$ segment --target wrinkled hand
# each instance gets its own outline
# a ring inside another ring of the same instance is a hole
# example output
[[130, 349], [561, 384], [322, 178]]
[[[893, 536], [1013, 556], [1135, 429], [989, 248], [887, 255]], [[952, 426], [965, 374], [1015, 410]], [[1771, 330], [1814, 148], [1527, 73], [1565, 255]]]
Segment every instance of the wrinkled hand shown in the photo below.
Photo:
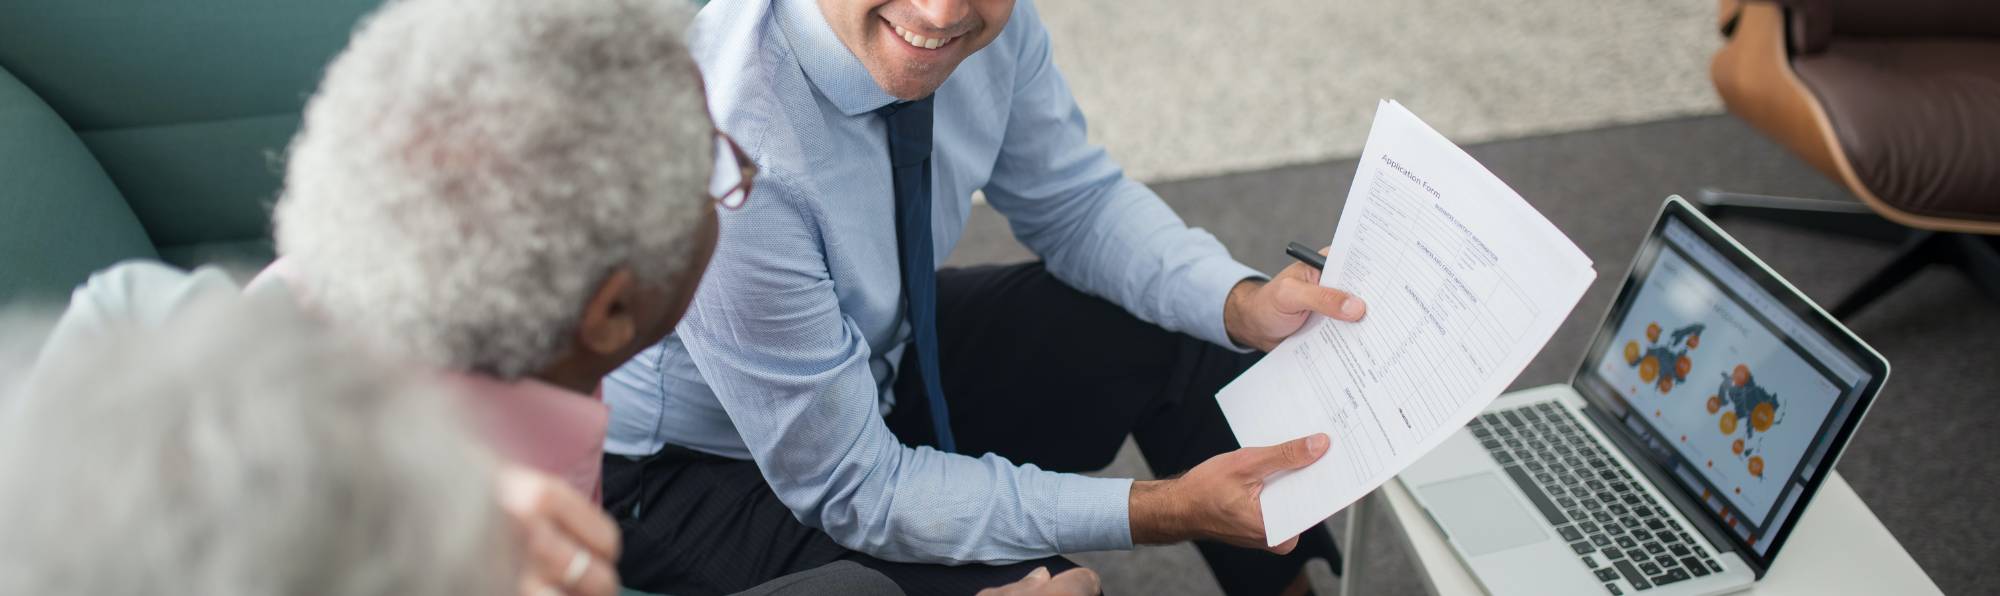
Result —
[[522, 576], [519, 582], [521, 596], [614, 596], [620, 588], [615, 566], [620, 548], [619, 529], [606, 513], [588, 499], [560, 480], [526, 468], [508, 465], [499, 475], [499, 500], [521, 539], [523, 558]]
[[[1365, 301], [1344, 291], [1320, 286], [1320, 271], [1302, 263], [1292, 263], [1269, 281], [1247, 280], [1238, 283], [1231, 291], [1225, 304], [1224, 321], [1230, 339], [1240, 345], [1266, 352], [1276, 347], [1280, 341], [1298, 331], [1314, 312], [1343, 321], [1359, 321], [1367, 312]], [[1320, 254], [1327, 254], [1329, 248], [1321, 248]]]
[[1131, 516], [1135, 543], [1161, 543], [1192, 539], [1211, 539], [1238, 546], [1263, 549], [1280, 554], [1288, 553], [1298, 544], [1296, 535], [1274, 547], [1267, 545], [1259, 497], [1268, 477], [1278, 472], [1303, 468], [1319, 459], [1328, 449], [1329, 440], [1326, 434], [1315, 434], [1272, 446], [1244, 448], [1210, 458], [1177, 479], [1135, 483], [1132, 491]]
[[1099, 578], [1094, 572], [1086, 568], [1079, 567], [1052, 577], [1046, 567], [1039, 567], [1022, 579], [1012, 584], [981, 590], [977, 596], [1094, 596], [1100, 594]]

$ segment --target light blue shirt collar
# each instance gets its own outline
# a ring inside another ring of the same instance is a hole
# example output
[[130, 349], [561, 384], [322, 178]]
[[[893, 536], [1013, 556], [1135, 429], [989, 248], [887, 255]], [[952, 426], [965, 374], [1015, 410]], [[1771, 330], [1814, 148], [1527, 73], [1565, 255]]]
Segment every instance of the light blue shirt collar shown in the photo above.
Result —
[[839, 39], [826, 20], [817, 3], [811, 0], [777, 0], [776, 21], [786, 37], [808, 80], [826, 97], [846, 115], [855, 116], [881, 108], [900, 100], [881, 88], [856, 55]]

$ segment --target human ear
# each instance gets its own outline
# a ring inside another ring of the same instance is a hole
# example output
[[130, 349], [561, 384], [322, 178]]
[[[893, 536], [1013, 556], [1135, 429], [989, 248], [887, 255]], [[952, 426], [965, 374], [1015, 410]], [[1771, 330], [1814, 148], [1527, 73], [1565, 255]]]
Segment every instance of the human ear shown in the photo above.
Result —
[[636, 286], [629, 268], [621, 265], [610, 272], [598, 286], [587, 302], [576, 330], [576, 341], [582, 350], [601, 355], [617, 354], [632, 342], [638, 333], [638, 323], [634, 306]]

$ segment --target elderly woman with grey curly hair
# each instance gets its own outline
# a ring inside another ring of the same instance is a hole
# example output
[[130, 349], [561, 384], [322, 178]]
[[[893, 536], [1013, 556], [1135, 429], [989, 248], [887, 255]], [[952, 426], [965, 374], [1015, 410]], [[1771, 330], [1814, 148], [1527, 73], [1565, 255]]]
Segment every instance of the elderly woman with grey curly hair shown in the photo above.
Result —
[[[719, 134], [709, 120], [698, 73], [683, 39], [690, 8], [676, 1], [398, 0], [369, 17], [328, 69], [288, 153], [284, 188], [273, 215], [279, 259], [254, 286], [276, 277], [312, 312], [375, 348], [444, 372], [461, 393], [480, 433], [509, 461], [560, 477], [584, 496], [597, 491], [608, 411], [593, 394], [600, 377], [667, 334], [690, 303], [719, 232], [709, 189]], [[616, 545], [601, 548], [559, 524], [541, 523], [528, 548], [531, 587], [595, 596], [616, 590]]]
[[696, 69], [683, 41], [688, 9], [677, 2], [622, 0], [583, 3], [473, 0], [407, 0], [391, 3], [364, 23], [307, 106], [302, 130], [289, 149], [284, 188], [275, 208], [276, 274], [313, 309], [339, 327], [422, 364], [460, 373], [468, 390], [495, 397], [473, 401], [507, 456], [563, 477], [587, 495], [596, 489], [606, 412], [592, 394], [603, 375], [667, 334], [691, 301], [718, 232], [709, 192], [716, 143]]

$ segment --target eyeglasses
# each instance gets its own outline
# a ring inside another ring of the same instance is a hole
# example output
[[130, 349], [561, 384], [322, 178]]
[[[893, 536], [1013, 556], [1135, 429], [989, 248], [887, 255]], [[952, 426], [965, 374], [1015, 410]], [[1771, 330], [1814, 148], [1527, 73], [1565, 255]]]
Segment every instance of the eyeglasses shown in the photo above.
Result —
[[729, 136], [718, 129], [714, 131], [714, 170], [711, 181], [711, 198], [726, 209], [739, 209], [745, 204], [752, 189], [753, 180], [759, 171], [750, 156]]
[[[710, 198], [723, 207], [732, 210], [741, 208], [746, 202], [752, 190], [753, 181], [759, 170], [748, 153], [744, 151], [736, 141], [718, 128], [714, 128], [713, 140], [714, 146], [714, 169], [711, 176], [710, 189]], [[691, 65], [697, 88], [704, 99], [703, 106], [705, 112], [709, 112], [705, 81], [698, 67]], [[707, 118], [713, 123], [714, 119], [711, 111]]]

